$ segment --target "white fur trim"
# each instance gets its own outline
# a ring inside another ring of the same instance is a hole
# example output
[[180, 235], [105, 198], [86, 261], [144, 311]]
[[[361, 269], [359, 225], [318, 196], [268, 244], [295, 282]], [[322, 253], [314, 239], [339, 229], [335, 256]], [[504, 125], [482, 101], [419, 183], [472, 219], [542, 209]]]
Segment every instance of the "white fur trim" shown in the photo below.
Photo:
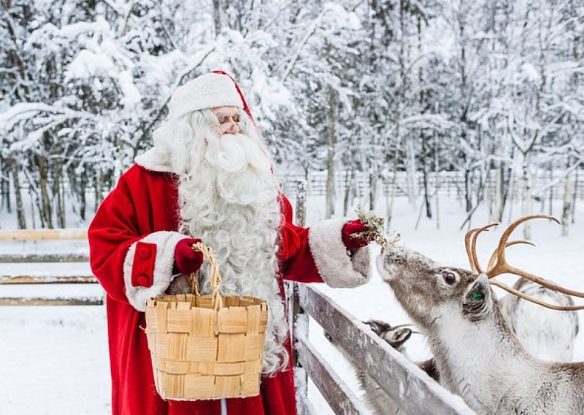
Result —
[[[188, 237], [177, 232], [164, 231], [155, 232], [132, 244], [129, 249], [124, 260], [123, 269], [126, 291], [126, 295], [131, 305], [139, 311], [145, 311], [146, 303], [148, 299], [164, 293], [168, 287], [172, 279], [172, 271], [174, 263], [174, 252], [177, 242]], [[157, 247], [154, 268], [153, 279], [153, 283], [151, 287], [137, 287], [133, 286], [131, 280], [132, 270], [137, 242], [155, 243]]]
[[169, 102], [169, 115], [171, 119], [175, 119], [194, 111], [211, 108], [225, 106], [231, 106], [243, 108], [242, 100], [236, 89], [234, 82], [227, 75], [214, 73], [210, 73], [198, 77], [186, 83], [174, 91]]
[[135, 157], [135, 163], [140, 166], [148, 170], [158, 172], [174, 173], [171, 168], [168, 154], [164, 154], [157, 150], [157, 147], [155, 146], [144, 153]]
[[341, 230], [347, 219], [331, 219], [319, 222], [312, 226], [309, 231], [309, 246], [316, 265], [320, 274], [324, 280], [329, 286], [337, 288], [344, 288], [355, 287], [365, 283], [369, 280], [370, 258], [369, 251], [366, 247], [359, 249], [351, 258], [347, 253], [346, 248], [342, 240]]

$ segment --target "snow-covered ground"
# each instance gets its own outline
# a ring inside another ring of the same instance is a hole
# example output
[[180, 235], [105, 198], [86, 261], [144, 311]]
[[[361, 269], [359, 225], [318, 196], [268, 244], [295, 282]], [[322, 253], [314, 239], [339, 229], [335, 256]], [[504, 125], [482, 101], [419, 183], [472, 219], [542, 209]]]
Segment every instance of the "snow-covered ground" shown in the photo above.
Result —
[[[0, 415], [81, 414], [100, 415], [109, 413], [109, 374], [105, 314], [102, 307], [0, 307]], [[576, 218], [579, 222], [572, 226], [568, 237], [560, 237], [560, 226], [541, 220], [532, 222], [532, 239], [538, 247], [520, 246], [510, 248], [508, 260], [516, 265], [575, 289], [584, 290], [584, 208], [577, 206]], [[458, 230], [465, 215], [457, 201], [444, 201], [440, 207], [440, 230], [434, 221], [422, 220], [416, 230], [417, 210], [401, 200], [394, 207], [393, 230], [399, 231], [403, 243], [445, 264], [468, 267], [463, 241], [464, 231]], [[375, 273], [370, 283], [355, 289], [333, 289], [319, 285], [323, 291], [360, 319], [376, 318], [396, 324], [409, 321], [389, 289]], [[348, 381], [350, 385], [355, 385], [349, 366], [323, 336], [318, 326], [311, 325], [310, 338]], [[14, 243], [0, 245], [0, 253], [33, 251], [83, 250], [87, 247], [68, 243], [51, 246], [40, 244], [33, 246]], [[0, 264], [0, 274], [25, 272], [29, 275], [49, 275], [56, 268], [63, 270], [63, 265], [32, 264], [20, 265]], [[50, 289], [23, 287], [0, 287], [0, 296], [7, 297], [19, 295], [60, 295], [65, 287], [55, 286]], [[486, 262], [500, 234], [500, 229], [480, 237], [478, 252], [482, 262]], [[405, 350], [408, 356], [417, 360], [427, 356], [428, 352], [422, 335], [414, 335]], [[308, 223], [321, 219], [322, 199], [308, 200]], [[66, 290], [84, 295], [91, 295], [101, 292], [98, 286], [90, 287], [68, 286]], [[581, 329], [575, 349], [575, 360], [584, 360], [584, 335]], [[85, 264], [66, 265], [63, 273], [89, 273]], [[320, 413], [326, 413], [325, 405], [311, 387], [311, 395]], [[486, 212], [478, 212], [472, 224], [476, 226], [488, 223]]]

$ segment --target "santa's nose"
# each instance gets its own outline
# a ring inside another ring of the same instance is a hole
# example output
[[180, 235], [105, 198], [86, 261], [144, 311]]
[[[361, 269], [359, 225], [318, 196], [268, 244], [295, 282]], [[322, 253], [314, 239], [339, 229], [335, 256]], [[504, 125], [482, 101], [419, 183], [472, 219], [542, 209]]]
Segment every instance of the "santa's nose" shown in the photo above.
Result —
[[232, 121], [227, 131], [227, 133], [232, 134], [238, 134], [240, 131], [239, 125], [236, 123]]

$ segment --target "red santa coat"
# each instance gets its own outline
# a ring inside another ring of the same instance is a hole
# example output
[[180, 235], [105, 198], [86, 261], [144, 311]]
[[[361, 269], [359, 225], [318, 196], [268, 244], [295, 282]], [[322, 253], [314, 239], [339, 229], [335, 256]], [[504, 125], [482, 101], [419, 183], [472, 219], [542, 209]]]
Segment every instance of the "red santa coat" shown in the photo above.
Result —
[[[89, 228], [90, 262], [92, 270], [106, 292], [106, 302], [112, 385], [112, 415], [220, 415], [220, 400], [204, 400], [191, 402], [165, 401], [160, 398], [155, 389], [150, 355], [145, 334], [141, 327], [145, 327], [144, 307], [146, 299], [163, 293], [171, 282], [175, 244], [186, 236], [178, 234], [179, 212], [177, 201], [177, 177], [166, 168], [149, 162], [144, 158], [141, 164], [149, 167], [135, 165], [122, 175], [117, 186], [101, 204]], [[283, 221], [280, 228], [279, 251], [280, 277], [301, 282], [325, 282], [334, 287], [349, 287], [359, 285], [367, 281], [369, 260], [367, 250], [362, 248], [352, 258], [348, 256], [342, 243], [341, 230], [344, 220], [323, 221], [309, 229], [295, 226], [292, 222], [292, 209], [289, 201], [282, 195], [281, 202]], [[297, 414], [291, 363], [286, 370], [271, 377], [262, 379], [261, 394], [255, 397], [226, 400], [228, 415], [253, 414]]]

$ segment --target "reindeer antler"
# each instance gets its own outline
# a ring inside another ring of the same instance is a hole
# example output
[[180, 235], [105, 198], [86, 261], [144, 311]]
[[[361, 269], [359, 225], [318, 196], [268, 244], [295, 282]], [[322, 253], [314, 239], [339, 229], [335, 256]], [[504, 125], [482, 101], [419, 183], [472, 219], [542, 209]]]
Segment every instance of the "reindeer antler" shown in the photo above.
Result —
[[[535, 247], [535, 244], [531, 242], [524, 240], [514, 240], [516, 241], [507, 242], [505, 247], [509, 247], [515, 245], [521, 244], [525, 244], [530, 245]], [[491, 269], [494, 265], [497, 258], [497, 250], [495, 250], [492, 254], [489, 260], [488, 264], [487, 269]]]
[[473, 272], [479, 274], [483, 272], [480, 266], [476, 253], [476, 242], [477, 236], [481, 233], [490, 229], [490, 228], [498, 225], [498, 223], [493, 223], [480, 228], [475, 228], [468, 231], [465, 235], [465, 244], [468, 258]]
[[[497, 276], [506, 273], [514, 274], [532, 281], [542, 286], [558, 292], [577, 297], [584, 298], [584, 293], [565, 288], [528, 272], [515, 267], [508, 263], [505, 256], [505, 249], [510, 246], [518, 244], [528, 244], [533, 246], [533, 243], [523, 240], [519, 240], [508, 242], [508, 240], [513, 231], [521, 224], [529, 220], [540, 218], [552, 220], [559, 224], [559, 222], [555, 217], [547, 215], [530, 215], [519, 218], [509, 225], [502, 235], [496, 249], [491, 256], [485, 273], [489, 279], [490, 283], [524, 299], [551, 309], [569, 311], [580, 310], [584, 310], [584, 306], [559, 306], [547, 303], [492, 279]], [[476, 273], [482, 273], [476, 254], [476, 239], [478, 235], [496, 224], [491, 224], [484, 227], [470, 230], [465, 236], [465, 244], [472, 271]]]

